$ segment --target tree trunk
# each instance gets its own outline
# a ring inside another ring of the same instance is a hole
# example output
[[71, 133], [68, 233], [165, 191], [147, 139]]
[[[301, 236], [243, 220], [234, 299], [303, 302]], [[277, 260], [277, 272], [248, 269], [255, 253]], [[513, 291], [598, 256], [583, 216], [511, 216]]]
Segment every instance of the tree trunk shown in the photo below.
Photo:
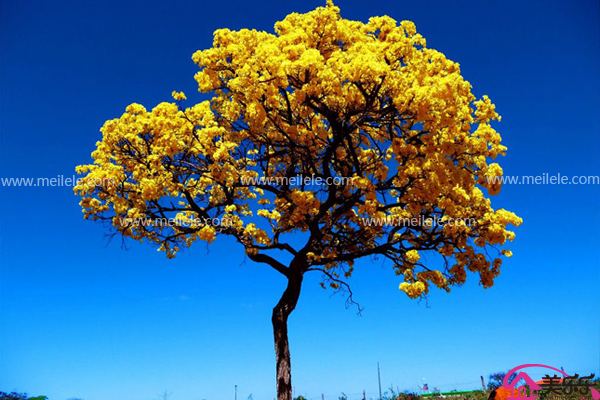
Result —
[[287, 287], [278, 303], [273, 310], [272, 319], [276, 357], [277, 379], [277, 400], [292, 400], [291, 368], [288, 336], [287, 321], [290, 314], [295, 308], [299, 297], [303, 276], [301, 272], [289, 274]]

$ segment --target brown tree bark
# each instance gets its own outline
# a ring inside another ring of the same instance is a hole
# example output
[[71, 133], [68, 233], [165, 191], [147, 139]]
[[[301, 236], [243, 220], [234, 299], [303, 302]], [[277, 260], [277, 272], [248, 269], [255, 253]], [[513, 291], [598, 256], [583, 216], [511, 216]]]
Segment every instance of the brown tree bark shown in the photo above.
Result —
[[286, 289], [283, 294], [278, 303], [273, 310], [272, 319], [276, 357], [277, 395], [277, 400], [292, 400], [291, 367], [287, 323], [288, 317], [295, 308], [300, 295], [303, 273], [300, 271], [293, 271], [291, 268], [288, 277], [288, 283]]

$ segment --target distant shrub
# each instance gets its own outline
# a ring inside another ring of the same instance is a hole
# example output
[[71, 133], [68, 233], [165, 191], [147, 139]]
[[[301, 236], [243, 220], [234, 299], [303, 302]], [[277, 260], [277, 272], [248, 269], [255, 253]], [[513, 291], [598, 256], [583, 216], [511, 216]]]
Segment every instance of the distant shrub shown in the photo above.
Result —
[[29, 400], [29, 398], [26, 393], [22, 393], [12, 392], [10, 393], [0, 392], [0, 400]]
[[[492, 390], [496, 389], [503, 386], [503, 382], [507, 372], [497, 372], [489, 375], [488, 380], [487, 389], [491, 391]], [[518, 373], [514, 372], [513, 373], [509, 378], [507, 383], [511, 383], [513, 379], [515, 379]]]
[[399, 400], [418, 400], [421, 398], [418, 394], [407, 391], [403, 391], [405, 392], [398, 393], [397, 398]]
[[0, 400], [48, 400], [48, 396], [40, 396], [30, 397], [25, 393], [21, 393], [13, 392], [9, 393], [1, 392], [0, 390]]

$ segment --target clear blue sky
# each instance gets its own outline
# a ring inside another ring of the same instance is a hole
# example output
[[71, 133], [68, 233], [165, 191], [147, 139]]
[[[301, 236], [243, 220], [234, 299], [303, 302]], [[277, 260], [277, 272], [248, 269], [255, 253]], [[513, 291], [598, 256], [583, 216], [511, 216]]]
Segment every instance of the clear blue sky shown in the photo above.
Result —
[[[170, 261], [150, 246], [129, 242], [125, 250], [118, 238], [108, 242], [103, 226], [84, 221], [71, 187], [1, 188], [0, 199], [0, 390], [44, 394], [55, 400], [77, 397], [87, 400], [152, 400], [167, 390], [173, 400], [233, 400], [234, 385], [238, 385], [238, 399], [270, 400], [274, 398], [274, 356], [269, 315], [285, 284], [273, 270], [244, 260], [241, 248], [225, 238], [208, 249], [202, 244]], [[379, 261], [361, 260], [352, 281], [356, 297], [365, 308], [362, 318], [344, 307], [343, 297], [332, 297], [318, 287], [318, 276], [308, 277], [299, 305], [289, 322], [295, 392], [311, 399], [336, 399], [342, 391], [357, 399], [364, 388], [372, 398], [377, 394], [377, 361], [381, 364], [382, 384], [413, 390], [424, 381], [444, 389], [477, 387], [478, 376], [532, 362], [564, 367], [567, 372], [599, 373], [600, 310], [599, 186], [511, 185], [493, 199], [493, 205], [517, 212], [525, 221], [512, 248], [515, 254], [504, 266], [495, 286], [484, 291], [474, 279], [451, 294], [433, 292], [428, 305], [410, 300], [398, 289], [399, 279]], [[0, 17], [1, 48], [0, 83], [0, 177], [39, 177], [72, 176], [75, 165], [88, 162], [104, 120], [118, 116], [131, 101], [151, 107], [170, 98], [171, 90], [184, 90], [191, 101], [198, 101], [191, 53], [210, 46], [215, 28], [273, 30], [273, 24], [292, 11], [307, 12], [325, 1], [181, 1], [40, 1], [2, 1]], [[387, 14], [398, 20], [413, 20], [430, 45], [460, 63], [477, 96], [489, 94], [504, 119], [497, 126], [510, 152], [500, 161], [506, 175], [600, 175], [599, 1], [595, 0], [557, 1], [339, 1], [343, 17], [366, 21], [370, 16]]]

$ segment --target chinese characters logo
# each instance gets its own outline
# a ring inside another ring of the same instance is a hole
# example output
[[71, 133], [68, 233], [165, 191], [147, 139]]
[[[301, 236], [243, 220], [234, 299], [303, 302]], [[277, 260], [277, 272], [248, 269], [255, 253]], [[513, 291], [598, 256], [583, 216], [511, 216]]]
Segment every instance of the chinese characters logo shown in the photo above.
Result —
[[[590, 381], [596, 376], [593, 374], [581, 377], [577, 374], [570, 376], [563, 371], [549, 366], [538, 364], [524, 364], [510, 370], [506, 375], [503, 382], [503, 388], [507, 390], [510, 394], [506, 400], [534, 400], [539, 397], [540, 392], [551, 393], [562, 395], [577, 394], [581, 395], [584, 400], [591, 394], [593, 400], [600, 400], [600, 392], [596, 389], [590, 386], [594, 384]], [[526, 372], [519, 372], [511, 382], [507, 382], [511, 376], [518, 370], [529, 367], [538, 367], [547, 368], [562, 374], [562, 377], [556, 375], [550, 376], [546, 374], [541, 381], [534, 381]], [[525, 385], [516, 386], [521, 380], [525, 381]], [[527, 388], [529, 388], [529, 396]]]

